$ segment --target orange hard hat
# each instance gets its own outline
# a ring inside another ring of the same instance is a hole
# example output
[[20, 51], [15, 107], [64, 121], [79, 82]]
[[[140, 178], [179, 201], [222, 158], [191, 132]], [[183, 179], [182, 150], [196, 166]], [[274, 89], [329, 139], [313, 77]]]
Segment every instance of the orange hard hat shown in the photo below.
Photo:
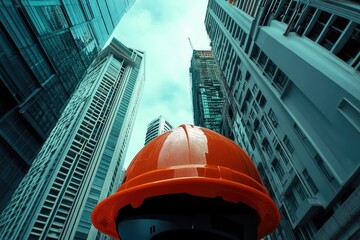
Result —
[[182, 125], [177, 128], [163, 134], [154, 139], [141, 149], [131, 162], [127, 170], [122, 184], [117, 192], [105, 199], [96, 206], [92, 214], [92, 224], [102, 232], [114, 238], [119, 238], [117, 231], [116, 220], [119, 210], [128, 205], [138, 209], [145, 199], [158, 196], [184, 193], [200, 197], [212, 198], [221, 197], [224, 201], [234, 203], [242, 203], [254, 209], [258, 217], [257, 230], [259, 239], [275, 230], [280, 221], [280, 215], [277, 207], [264, 186], [255, 166], [249, 157], [236, 143], [221, 135], [211, 130], [191, 125]]

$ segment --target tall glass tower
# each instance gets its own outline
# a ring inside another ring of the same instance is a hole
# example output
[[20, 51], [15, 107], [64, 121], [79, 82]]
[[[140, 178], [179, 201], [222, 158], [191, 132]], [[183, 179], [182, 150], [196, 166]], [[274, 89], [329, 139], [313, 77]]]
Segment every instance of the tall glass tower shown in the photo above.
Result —
[[222, 91], [222, 74], [218, 65], [215, 61], [212, 51], [206, 50], [193, 50], [193, 55], [191, 61], [190, 71], [191, 83], [194, 123], [195, 125], [204, 127], [220, 133], [220, 131], [222, 120], [222, 112], [224, 104], [224, 95]]
[[148, 124], [145, 139], [145, 145], [153, 139], [158, 136], [165, 132], [169, 131], [170, 130], [174, 128], [164, 116], [160, 115], [160, 116], [152, 121]]
[[209, 0], [205, 19], [205, 23], [215, 57], [225, 77], [226, 110], [221, 132], [242, 146], [255, 162], [267, 188], [278, 205], [282, 215], [281, 224], [273, 235], [274, 239], [358, 239], [360, 232], [359, 216], [360, 212], [360, 150], [359, 146], [360, 138], [360, 20], [359, 3], [355, 1], [255, 0]]
[[0, 96], [1, 100], [0, 117], [0, 177], [0, 212], [27, 171], [39, 150], [58, 120], [67, 102], [88, 68], [106, 42], [121, 18], [134, 1], [124, 0], [94, 1], [27, 1], [23, 0], [15, 1], [0, 0]]
[[0, 220], [0, 239], [94, 239], [101, 235], [91, 224], [90, 216], [93, 208], [99, 201], [116, 191], [121, 182], [121, 174], [130, 137], [144, 82], [144, 52], [128, 48], [114, 38], [111, 43], [101, 52], [96, 60], [87, 71], [86, 75], [73, 95], [65, 109], [61, 117], [48, 138], [2, 214]]

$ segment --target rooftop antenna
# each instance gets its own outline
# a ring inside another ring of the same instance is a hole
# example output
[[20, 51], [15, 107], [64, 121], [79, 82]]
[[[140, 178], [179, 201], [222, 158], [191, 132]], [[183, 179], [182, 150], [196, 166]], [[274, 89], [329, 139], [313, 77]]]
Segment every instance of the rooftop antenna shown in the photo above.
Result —
[[192, 43], [190, 37], [188, 37], [189, 42], [192, 49], [194, 52], [194, 48]]

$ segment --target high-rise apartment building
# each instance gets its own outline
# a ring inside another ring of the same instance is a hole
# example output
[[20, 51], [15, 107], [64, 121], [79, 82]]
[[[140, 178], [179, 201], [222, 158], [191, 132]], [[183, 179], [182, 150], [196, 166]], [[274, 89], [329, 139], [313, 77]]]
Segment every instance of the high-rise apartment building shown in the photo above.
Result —
[[209, 0], [205, 23], [215, 57], [226, 79], [223, 84], [227, 95], [226, 112], [221, 132], [242, 146], [255, 162], [264, 182], [280, 209], [282, 216], [281, 224], [273, 235], [278, 239], [356, 239], [360, 237], [360, 169], [360, 72], [360, 20], [359, 3], [355, 1], [334, 1], [270, 0], [266, 1], [254, 0], [234, 0], [230, 1], [216, 0]]
[[224, 96], [221, 87], [222, 76], [219, 67], [215, 61], [212, 51], [206, 50], [193, 50], [190, 69], [192, 99], [194, 123], [195, 125], [204, 127], [220, 133], [222, 121], [222, 113], [224, 102]]
[[0, 239], [94, 239], [102, 236], [91, 224], [90, 218], [93, 207], [101, 200], [117, 190], [120, 184], [125, 156], [133, 126], [135, 117], [143, 87], [144, 79], [143, 71], [144, 59], [144, 52], [128, 48], [115, 39], [100, 53], [95, 62], [87, 71], [86, 75], [73, 95], [56, 125], [48, 138], [2, 214], [0, 220]]
[[39, 150], [58, 120], [70, 97], [84, 75], [86, 71], [106, 42], [121, 18], [127, 10], [134, 2], [133, 0], [87, 1], [27, 1], [23, 0], [13, 1], [0, 0], [0, 96], [1, 100], [0, 117], [0, 186], [0, 211], [2, 210], [30, 166]]
[[153, 139], [158, 136], [165, 132], [169, 131], [170, 130], [174, 128], [164, 116], [160, 115], [160, 116], [152, 121], [148, 124], [145, 139], [145, 145]]

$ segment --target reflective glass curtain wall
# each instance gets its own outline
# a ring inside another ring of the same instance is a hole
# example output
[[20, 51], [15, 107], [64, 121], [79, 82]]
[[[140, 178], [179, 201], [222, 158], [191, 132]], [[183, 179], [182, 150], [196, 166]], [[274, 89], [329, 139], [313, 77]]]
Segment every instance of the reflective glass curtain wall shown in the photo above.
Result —
[[10, 1], [2, 0], [0, 4], [0, 95], [1, 99], [0, 116], [0, 184], [0, 212], [28, 169], [36, 155], [60, 116], [66, 103], [91, 63], [95, 58], [106, 42], [121, 18], [134, 1], [119, 0], [101, 1], [69, 0], [59, 1], [55, 0], [39, 1]]

